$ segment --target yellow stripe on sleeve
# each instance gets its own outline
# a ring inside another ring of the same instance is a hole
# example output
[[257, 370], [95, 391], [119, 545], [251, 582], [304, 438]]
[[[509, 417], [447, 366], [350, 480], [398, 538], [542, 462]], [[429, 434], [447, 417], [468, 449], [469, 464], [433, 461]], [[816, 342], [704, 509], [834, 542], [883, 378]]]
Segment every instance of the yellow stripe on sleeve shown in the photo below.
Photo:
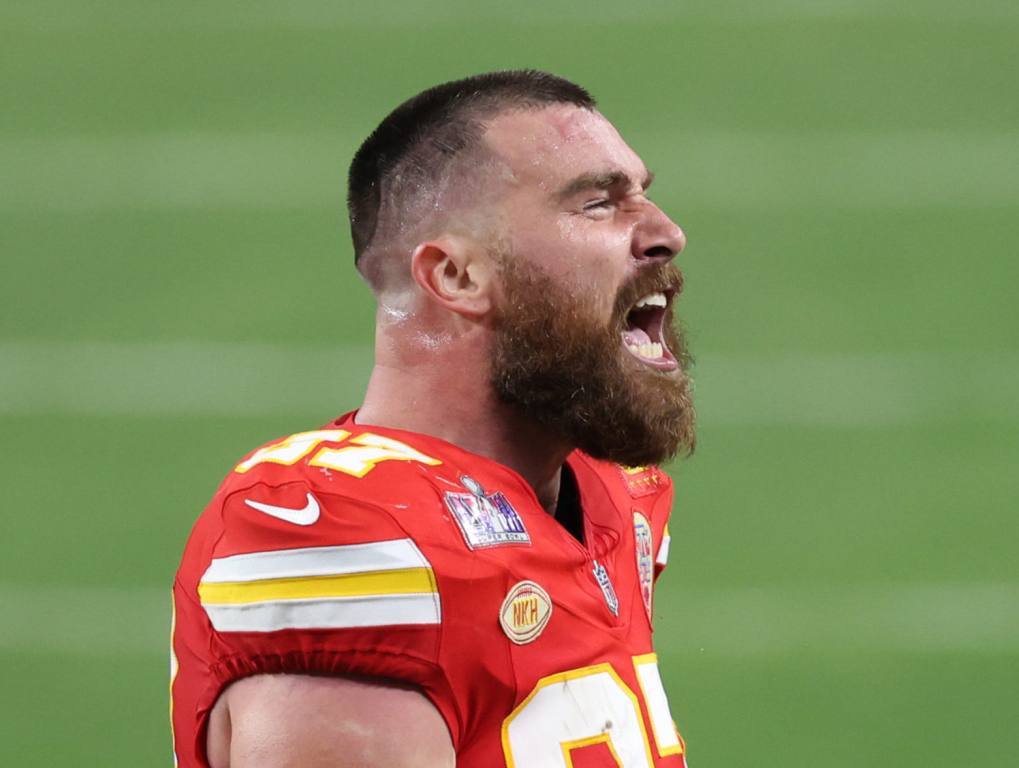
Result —
[[289, 600], [356, 597], [363, 596], [432, 593], [438, 592], [432, 568], [422, 567], [394, 570], [352, 573], [348, 574], [270, 579], [236, 582], [201, 582], [197, 588], [202, 605], [231, 605], [279, 600]]

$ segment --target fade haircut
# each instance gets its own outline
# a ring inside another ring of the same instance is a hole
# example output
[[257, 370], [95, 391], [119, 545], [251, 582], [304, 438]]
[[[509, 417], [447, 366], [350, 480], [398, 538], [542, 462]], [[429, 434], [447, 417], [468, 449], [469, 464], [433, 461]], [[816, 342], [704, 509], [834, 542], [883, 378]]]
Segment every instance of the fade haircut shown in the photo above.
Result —
[[[485, 127], [484, 121], [504, 111], [539, 108], [555, 104], [569, 104], [592, 110], [597, 103], [585, 89], [556, 75], [536, 70], [512, 70], [483, 74], [445, 83], [425, 90], [401, 104], [386, 117], [361, 145], [351, 163], [348, 180], [348, 210], [356, 264], [363, 271], [360, 258], [373, 246], [385, 241], [390, 225], [400, 229], [417, 223], [435, 208], [455, 162], [480, 146]], [[430, 205], [421, 205], [421, 198], [435, 195]]]

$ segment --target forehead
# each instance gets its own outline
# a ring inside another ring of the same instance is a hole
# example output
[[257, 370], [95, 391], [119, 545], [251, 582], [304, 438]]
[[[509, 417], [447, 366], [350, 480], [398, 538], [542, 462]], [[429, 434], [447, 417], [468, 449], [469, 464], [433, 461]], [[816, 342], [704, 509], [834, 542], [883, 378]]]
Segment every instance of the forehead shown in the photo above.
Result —
[[485, 135], [486, 143], [507, 166], [517, 183], [552, 190], [583, 173], [621, 170], [634, 179], [644, 179], [646, 169], [641, 159], [626, 143], [612, 124], [599, 113], [570, 105], [555, 105], [544, 108], [504, 113], [491, 120]]

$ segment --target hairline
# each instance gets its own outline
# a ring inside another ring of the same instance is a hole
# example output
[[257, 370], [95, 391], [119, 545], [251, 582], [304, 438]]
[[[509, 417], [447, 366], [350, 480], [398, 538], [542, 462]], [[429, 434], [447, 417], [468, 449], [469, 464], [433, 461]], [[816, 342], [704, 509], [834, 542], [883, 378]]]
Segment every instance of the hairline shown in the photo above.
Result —
[[[500, 152], [488, 140], [487, 134], [493, 122], [508, 115], [560, 108], [572, 108], [597, 113], [597, 105], [586, 106], [568, 101], [539, 101], [532, 99], [523, 99], [500, 103], [497, 97], [466, 107], [461, 119], [467, 124], [478, 129], [476, 137], [449, 157], [435, 179], [448, 182], [456, 173], [463, 173], [466, 167], [466, 176], [476, 178], [487, 161], [506, 163]], [[381, 182], [383, 187], [382, 201], [379, 207], [378, 224], [374, 235], [355, 263], [356, 270], [374, 287], [379, 288], [361, 267], [379, 258], [389, 258], [387, 251], [400, 244], [399, 239], [415, 228], [400, 229], [380, 238], [383, 229], [392, 225], [388, 222], [394, 207], [385, 202], [389, 196], [383, 193], [391, 189], [392, 177], [399, 175], [400, 170], [413, 162], [413, 156], [425, 140], [423, 136]], [[436, 203], [436, 211], [427, 218], [428, 223], [440, 215], [448, 215], [457, 208], [439, 211]], [[629, 181], [629, 174], [614, 170], [605, 173], [620, 174]], [[479, 205], [481, 201], [477, 197], [471, 202], [472, 207]], [[477, 158], [477, 163], [467, 166], [464, 162]], [[413, 195], [418, 197], [429, 193], [428, 189]], [[417, 228], [422, 228], [428, 224], [424, 221], [418, 223]], [[649, 185], [653, 174], [649, 173], [646, 181]], [[405, 192], [403, 196], [405, 208], [408, 196]]]

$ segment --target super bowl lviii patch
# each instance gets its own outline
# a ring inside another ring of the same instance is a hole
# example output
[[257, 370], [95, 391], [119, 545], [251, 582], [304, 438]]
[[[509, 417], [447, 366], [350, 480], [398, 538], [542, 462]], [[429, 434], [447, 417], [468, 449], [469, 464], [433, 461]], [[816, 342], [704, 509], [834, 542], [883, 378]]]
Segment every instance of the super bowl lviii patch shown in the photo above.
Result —
[[652, 617], [653, 576], [654, 570], [652, 535], [650, 523], [640, 511], [634, 510], [633, 519], [636, 561], [640, 591], [646, 612], [650, 621]]
[[514, 585], [507, 594], [500, 609], [500, 624], [508, 638], [516, 644], [521, 645], [532, 642], [540, 635], [551, 618], [552, 610], [552, 602], [546, 591], [533, 581], [525, 580]]
[[473, 549], [512, 544], [530, 544], [529, 535], [520, 516], [501, 491], [487, 494], [484, 489], [474, 478], [464, 475], [459, 479], [468, 492], [462, 493], [449, 491], [445, 493], [445, 503], [460, 528], [468, 548]]

